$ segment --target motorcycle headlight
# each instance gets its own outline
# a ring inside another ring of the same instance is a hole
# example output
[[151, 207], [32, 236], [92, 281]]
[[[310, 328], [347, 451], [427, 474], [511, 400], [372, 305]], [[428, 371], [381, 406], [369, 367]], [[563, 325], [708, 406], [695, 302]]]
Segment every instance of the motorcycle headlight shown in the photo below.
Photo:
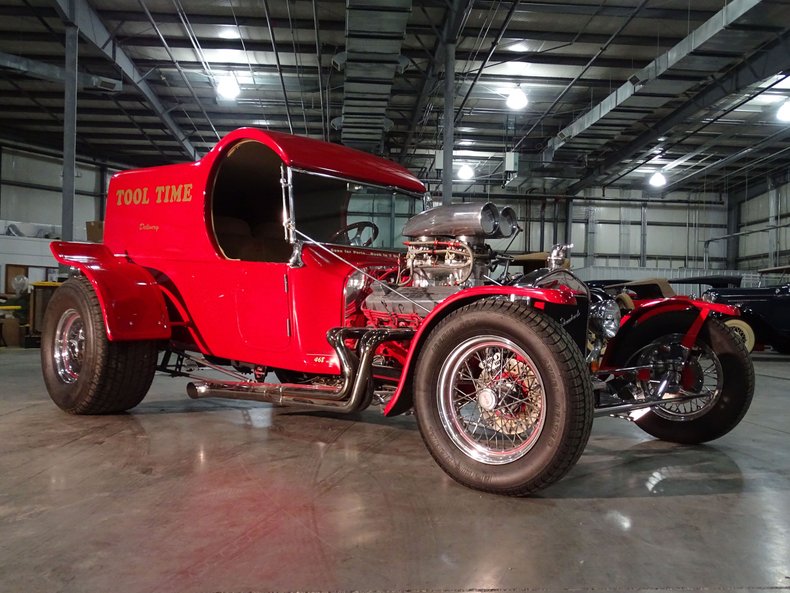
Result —
[[595, 332], [602, 335], [608, 339], [612, 338], [618, 333], [621, 318], [621, 314], [618, 304], [613, 300], [608, 299], [595, 304], [591, 307], [590, 322]]

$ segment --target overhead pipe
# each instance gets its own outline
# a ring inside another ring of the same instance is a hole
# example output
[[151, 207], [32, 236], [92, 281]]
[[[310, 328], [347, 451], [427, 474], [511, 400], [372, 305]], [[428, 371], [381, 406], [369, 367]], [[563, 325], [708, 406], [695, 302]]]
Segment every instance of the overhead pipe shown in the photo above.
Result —
[[286, 114], [290, 133], [293, 134], [293, 126], [285, 83], [278, 50], [276, 44], [274, 33], [267, 0], [261, 0], [263, 5], [269, 34], [281, 85], [282, 92], [284, 97]]
[[599, 49], [595, 54], [552, 103], [513, 147], [515, 151], [526, 139], [544, 120], [571, 89], [584, 75], [592, 66], [595, 61], [603, 54], [620, 34], [631, 22], [646, 4], [648, 0], [641, 0], [638, 6], [633, 10], [622, 24]]
[[520, 0], [515, 0], [512, 4], [510, 9], [495, 39], [492, 43], [489, 52], [478, 70], [458, 109], [454, 120], [457, 125], [462, 118], [463, 110], [466, 103], [471, 95], [473, 89], [479, 80], [484, 70], [488, 64], [496, 50], [520, 3]]

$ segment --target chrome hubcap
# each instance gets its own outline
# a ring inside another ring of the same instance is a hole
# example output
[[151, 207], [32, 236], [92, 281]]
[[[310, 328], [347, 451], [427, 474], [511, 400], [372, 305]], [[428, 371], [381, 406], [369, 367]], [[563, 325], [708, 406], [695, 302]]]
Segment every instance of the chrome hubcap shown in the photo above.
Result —
[[66, 383], [73, 383], [78, 380], [83, 360], [85, 344], [85, 330], [83, 321], [79, 313], [74, 309], [68, 309], [61, 316], [56, 327], [54, 349], [53, 353], [56, 370], [60, 380]]
[[444, 429], [456, 447], [469, 457], [487, 465], [500, 465], [512, 462], [522, 457], [534, 446], [544, 427], [546, 419], [546, 401], [543, 381], [534, 362], [521, 347], [508, 339], [496, 336], [480, 336], [466, 340], [455, 348], [440, 369], [438, 389], [439, 416]]

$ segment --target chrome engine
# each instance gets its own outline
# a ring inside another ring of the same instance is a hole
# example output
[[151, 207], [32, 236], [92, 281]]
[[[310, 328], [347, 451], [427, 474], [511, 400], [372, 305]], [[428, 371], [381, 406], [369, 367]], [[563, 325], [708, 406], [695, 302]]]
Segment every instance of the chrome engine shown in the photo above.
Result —
[[407, 221], [402, 234], [410, 239], [406, 243], [407, 249], [405, 268], [402, 272], [402, 280], [415, 287], [447, 286], [464, 287], [480, 285], [484, 283], [494, 255], [485, 240], [491, 238], [505, 238], [513, 236], [519, 230], [516, 213], [511, 207], [505, 207], [500, 211], [493, 203], [463, 203], [436, 207], [415, 216]]

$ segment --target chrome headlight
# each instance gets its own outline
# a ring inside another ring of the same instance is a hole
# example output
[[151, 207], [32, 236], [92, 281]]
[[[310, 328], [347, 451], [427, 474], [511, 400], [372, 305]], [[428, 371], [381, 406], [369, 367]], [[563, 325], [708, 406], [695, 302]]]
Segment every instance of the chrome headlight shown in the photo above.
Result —
[[701, 300], [709, 303], [713, 303], [716, 301], [716, 297], [717, 297], [716, 293], [712, 291], [708, 291], [704, 293], [703, 293], [701, 297]]
[[347, 313], [362, 301], [366, 294], [366, 290], [368, 283], [368, 277], [360, 271], [356, 271], [348, 276], [344, 290], [344, 295], [345, 309]]
[[621, 314], [618, 304], [613, 300], [608, 299], [592, 305], [590, 315], [590, 322], [594, 331], [598, 334], [602, 335], [608, 339], [612, 338], [618, 333], [621, 318]]

